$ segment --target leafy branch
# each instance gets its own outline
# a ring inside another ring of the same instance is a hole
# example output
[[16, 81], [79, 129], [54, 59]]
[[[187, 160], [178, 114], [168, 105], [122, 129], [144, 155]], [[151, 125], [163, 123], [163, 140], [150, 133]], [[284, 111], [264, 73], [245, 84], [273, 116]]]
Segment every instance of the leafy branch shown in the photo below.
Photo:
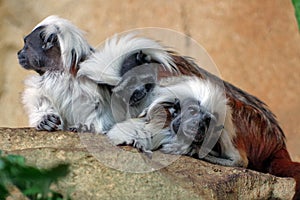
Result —
[[25, 164], [25, 158], [21, 156], [17, 155], [10, 155], [4, 156], [0, 150], [0, 199], [4, 199], [10, 195], [8, 187], [12, 185], [16, 187], [21, 191], [23, 195], [30, 199], [37, 200], [60, 200], [64, 199], [62, 195], [50, 189], [51, 183], [56, 183], [59, 179], [64, 177], [68, 174], [69, 170], [69, 164], [60, 164], [56, 166], [49, 169], [39, 169]]

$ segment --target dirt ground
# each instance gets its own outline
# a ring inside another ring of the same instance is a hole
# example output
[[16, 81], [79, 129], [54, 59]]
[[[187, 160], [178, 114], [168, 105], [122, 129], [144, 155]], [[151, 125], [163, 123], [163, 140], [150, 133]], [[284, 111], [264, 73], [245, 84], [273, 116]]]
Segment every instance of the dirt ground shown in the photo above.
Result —
[[300, 37], [291, 1], [287, 0], [267, 0], [239, 1], [227, 0], [223, 1], [213, 0], [192, 0], [188, 1], [180, 0], [172, 1], [168, 0], [162, 1], [158, 0], [140, 1], [136, 0], [120, 1], [91, 0], [87, 1], [81, 0], [76, 1], [68, 0], [59, 1], [49, 0], [0, 0], [0, 126], [11, 127], [20, 127], [27, 126], [27, 118], [20, 102], [20, 94], [23, 89], [23, 81], [27, 75], [31, 73], [26, 71], [19, 66], [16, 57], [16, 53], [23, 45], [22, 39], [40, 21], [48, 15], [55, 14], [71, 20], [85, 32], [90, 43], [95, 46], [114, 34], [135, 28], [152, 27], [168, 28], [191, 36], [195, 41], [203, 46], [216, 64], [223, 78], [265, 101], [277, 117], [287, 137], [287, 144], [293, 158], [300, 161], [300, 103], [299, 99], [300, 91]]

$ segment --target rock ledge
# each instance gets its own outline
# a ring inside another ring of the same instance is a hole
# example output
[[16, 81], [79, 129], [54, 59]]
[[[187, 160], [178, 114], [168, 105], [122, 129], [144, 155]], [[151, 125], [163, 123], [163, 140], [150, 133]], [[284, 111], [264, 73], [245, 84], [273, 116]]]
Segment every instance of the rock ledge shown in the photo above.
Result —
[[[66, 179], [60, 181], [57, 186], [57, 190], [63, 193], [66, 192], [70, 193], [72, 199], [291, 199], [294, 193], [295, 183], [293, 179], [287, 178], [279, 178], [271, 175], [240, 168], [232, 168], [215, 165], [188, 157], [184, 156], [179, 157], [176, 161], [169, 165], [153, 172], [145, 173], [133, 173], [123, 172], [107, 167], [89, 153], [81, 142], [80, 137], [76, 134], [68, 132], [38, 132], [34, 129], [24, 128], [20, 129], [0, 128], [0, 149], [7, 153], [18, 154], [26, 157], [28, 163], [40, 167], [48, 167], [63, 162], [71, 163], [71, 172]], [[126, 148], [126, 151], [137, 151], [130, 148]]]

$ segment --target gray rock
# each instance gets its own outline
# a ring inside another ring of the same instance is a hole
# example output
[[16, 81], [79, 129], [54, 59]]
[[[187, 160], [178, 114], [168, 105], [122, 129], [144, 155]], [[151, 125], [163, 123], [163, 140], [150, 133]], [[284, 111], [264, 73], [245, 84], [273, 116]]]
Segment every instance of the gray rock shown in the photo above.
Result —
[[[84, 144], [88, 144], [83, 139], [89, 137], [79, 137], [77, 133], [63, 132], [38, 132], [33, 129], [20, 129], [0, 128], [0, 149], [8, 153], [25, 156], [28, 164], [43, 168], [52, 166], [58, 163], [66, 162], [71, 164], [71, 173], [64, 179], [59, 181], [55, 189], [63, 193], [70, 193], [72, 199], [291, 199], [294, 193], [295, 182], [289, 178], [280, 178], [267, 174], [265, 174], [242, 168], [232, 168], [215, 165], [186, 156], [180, 156], [168, 165], [152, 172], [144, 173], [133, 173], [121, 171], [111, 168], [91, 154], [91, 146], [85, 148]], [[94, 135], [88, 134], [92, 138], [96, 137], [96, 142], [102, 141], [101, 146], [108, 142], [104, 136]], [[128, 147], [119, 147], [122, 151], [140, 155], [135, 149]], [[120, 159], [118, 154], [110, 154], [108, 150], [105, 154], [113, 161]], [[172, 155], [161, 155], [167, 158]]]

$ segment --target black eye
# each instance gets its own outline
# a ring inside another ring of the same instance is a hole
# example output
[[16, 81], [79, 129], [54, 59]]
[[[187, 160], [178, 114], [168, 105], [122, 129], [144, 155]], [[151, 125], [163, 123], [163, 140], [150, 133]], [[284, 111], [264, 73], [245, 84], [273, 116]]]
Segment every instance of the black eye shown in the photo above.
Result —
[[40, 32], [39, 36], [42, 41], [46, 40], [45, 39], [45, 35], [44, 32]]
[[47, 42], [53, 43], [57, 42], [57, 35], [53, 33], [47, 38]]

